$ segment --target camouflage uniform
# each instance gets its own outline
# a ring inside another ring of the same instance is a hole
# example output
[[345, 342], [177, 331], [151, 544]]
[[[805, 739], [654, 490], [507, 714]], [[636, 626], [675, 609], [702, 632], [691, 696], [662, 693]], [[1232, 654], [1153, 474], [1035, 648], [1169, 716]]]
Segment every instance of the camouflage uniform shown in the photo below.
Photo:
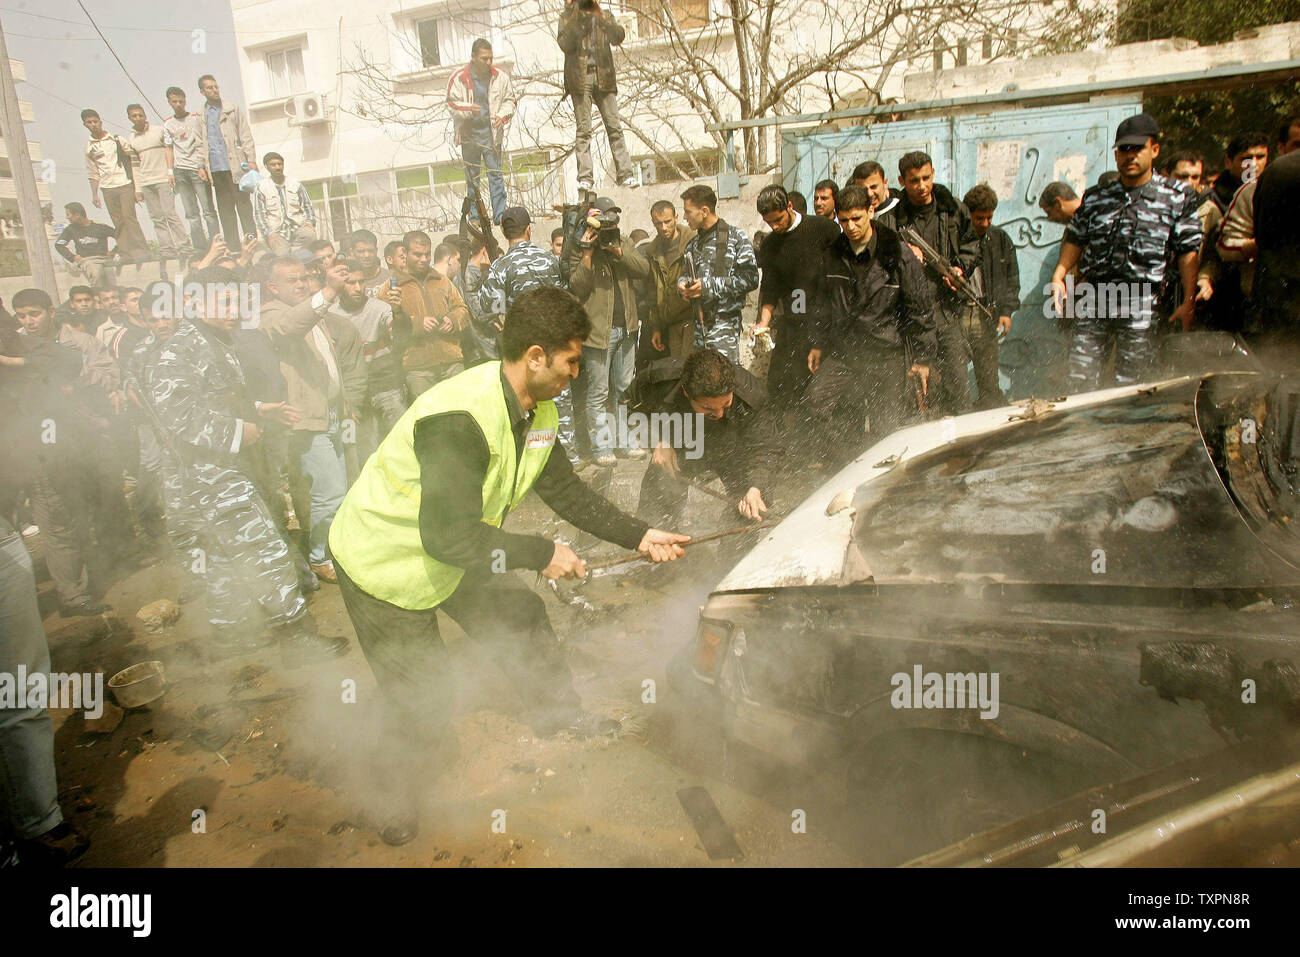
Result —
[[[191, 572], [197, 555], [198, 531], [179, 480], [177, 458], [168, 448], [169, 436], [159, 435], [146, 412], [145, 423], [140, 429], [142, 469], [147, 458], [158, 463], [167, 535], [173, 550], [184, 571]], [[123, 361], [123, 373], [133, 382], [142, 402], [152, 403], [151, 395], [156, 377], [157, 364], [164, 344], [151, 333]]]
[[[185, 459], [165, 477], [168, 502], [182, 501], [204, 555], [209, 621], [220, 630], [292, 623], [304, 617], [307, 608], [287, 542], [280, 533], [252, 479], [248, 451], [241, 448], [243, 423], [254, 416], [253, 399], [246, 394], [244, 376], [231, 344], [222, 341], [209, 327], [186, 321], [164, 345], [150, 378], [149, 393], [177, 453]], [[262, 622], [251, 618], [250, 609], [260, 605]]]
[[1069, 306], [1074, 313], [1074, 326], [1069, 348], [1069, 376], [1071, 388], [1077, 392], [1099, 388], [1103, 361], [1112, 344], [1115, 349], [1115, 378], [1118, 385], [1137, 383], [1145, 373], [1153, 356], [1154, 303], [1170, 263], [1183, 254], [1200, 250], [1201, 234], [1196, 193], [1184, 183], [1153, 175], [1147, 183], [1129, 190], [1119, 181], [1089, 190], [1065, 231], [1064, 239], [1082, 248], [1079, 264], [1080, 284], [1087, 283], [1093, 306], [1088, 308], [1086, 299]]
[[[567, 289], [558, 257], [526, 240], [512, 246], [492, 264], [478, 291], [476, 304], [479, 314], [488, 320], [503, 317], [515, 300], [526, 291], [543, 286], [554, 286]], [[555, 401], [559, 415], [559, 441], [573, 460], [577, 454], [576, 435], [573, 415], [572, 390], [567, 388]]]
[[[760, 278], [756, 257], [750, 240], [737, 228], [726, 226], [720, 219], [715, 229], [701, 231], [687, 244], [683, 259], [683, 275], [692, 275], [702, 281], [703, 294], [697, 301], [703, 309], [706, 332], [702, 332], [697, 322], [695, 330], [695, 347], [715, 349], [736, 364], [740, 363], [739, 345], [742, 328], [742, 314], [747, 294], [758, 287]], [[721, 269], [717, 269], [717, 244], [725, 229], [726, 245], [725, 258]]]

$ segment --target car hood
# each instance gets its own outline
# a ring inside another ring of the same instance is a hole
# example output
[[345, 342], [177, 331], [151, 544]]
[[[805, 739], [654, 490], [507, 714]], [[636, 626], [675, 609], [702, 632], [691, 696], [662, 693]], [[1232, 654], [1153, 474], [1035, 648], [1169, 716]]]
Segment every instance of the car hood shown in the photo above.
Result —
[[716, 590], [728, 591], [867, 582], [921, 584], [1087, 584], [1185, 588], [1234, 588], [1300, 584], [1300, 571], [1264, 546], [1247, 525], [1220, 477], [1198, 427], [1196, 398], [1204, 377], [1196, 376], [1018, 405], [926, 423], [898, 431], [867, 450], [800, 505], [733, 568]]

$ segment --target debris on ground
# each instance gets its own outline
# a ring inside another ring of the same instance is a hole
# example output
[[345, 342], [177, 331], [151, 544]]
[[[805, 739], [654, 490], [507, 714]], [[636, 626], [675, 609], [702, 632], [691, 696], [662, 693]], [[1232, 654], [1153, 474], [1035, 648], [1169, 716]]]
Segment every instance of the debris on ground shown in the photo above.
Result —
[[176, 622], [181, 616], [181, 607], [175, 602], [165, 599], [159, 599], [140, 607], [136, 616], [145, 629], [151, 632], [156, 632]]

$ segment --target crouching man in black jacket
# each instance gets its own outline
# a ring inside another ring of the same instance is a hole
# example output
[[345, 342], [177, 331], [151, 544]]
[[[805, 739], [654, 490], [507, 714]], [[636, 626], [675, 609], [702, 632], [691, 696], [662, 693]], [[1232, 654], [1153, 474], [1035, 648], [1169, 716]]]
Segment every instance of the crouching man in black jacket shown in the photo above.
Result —
[[868, 193], [859, 186], [842, 189], [837, 198], [837, 217], [844, 233], [826, 250], [824, 308], [813, 327], [808, 361], [813, 377], [805, 400], [814, 425], [813, 432], [825, 443], [821, 453], [835, 459], [860, 453], [865, 410], [873, 442], [903, 426], [927, 395], [930, 372], [937, 350], [933, 295], [920, 261], [894, 230], [872, 223], [873, 207]]

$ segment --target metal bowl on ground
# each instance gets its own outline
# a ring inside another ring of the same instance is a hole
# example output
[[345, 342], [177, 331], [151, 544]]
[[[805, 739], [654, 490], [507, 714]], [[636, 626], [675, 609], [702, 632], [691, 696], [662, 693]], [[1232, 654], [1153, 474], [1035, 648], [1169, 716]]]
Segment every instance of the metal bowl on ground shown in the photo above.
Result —
[[165, 692], [166, 683], [163, 665], [160, 661], [154, 660], [133, 665], [112, 676], [107, 683], [119, 706], [125, 709], [141, 707], [160, 698]]

